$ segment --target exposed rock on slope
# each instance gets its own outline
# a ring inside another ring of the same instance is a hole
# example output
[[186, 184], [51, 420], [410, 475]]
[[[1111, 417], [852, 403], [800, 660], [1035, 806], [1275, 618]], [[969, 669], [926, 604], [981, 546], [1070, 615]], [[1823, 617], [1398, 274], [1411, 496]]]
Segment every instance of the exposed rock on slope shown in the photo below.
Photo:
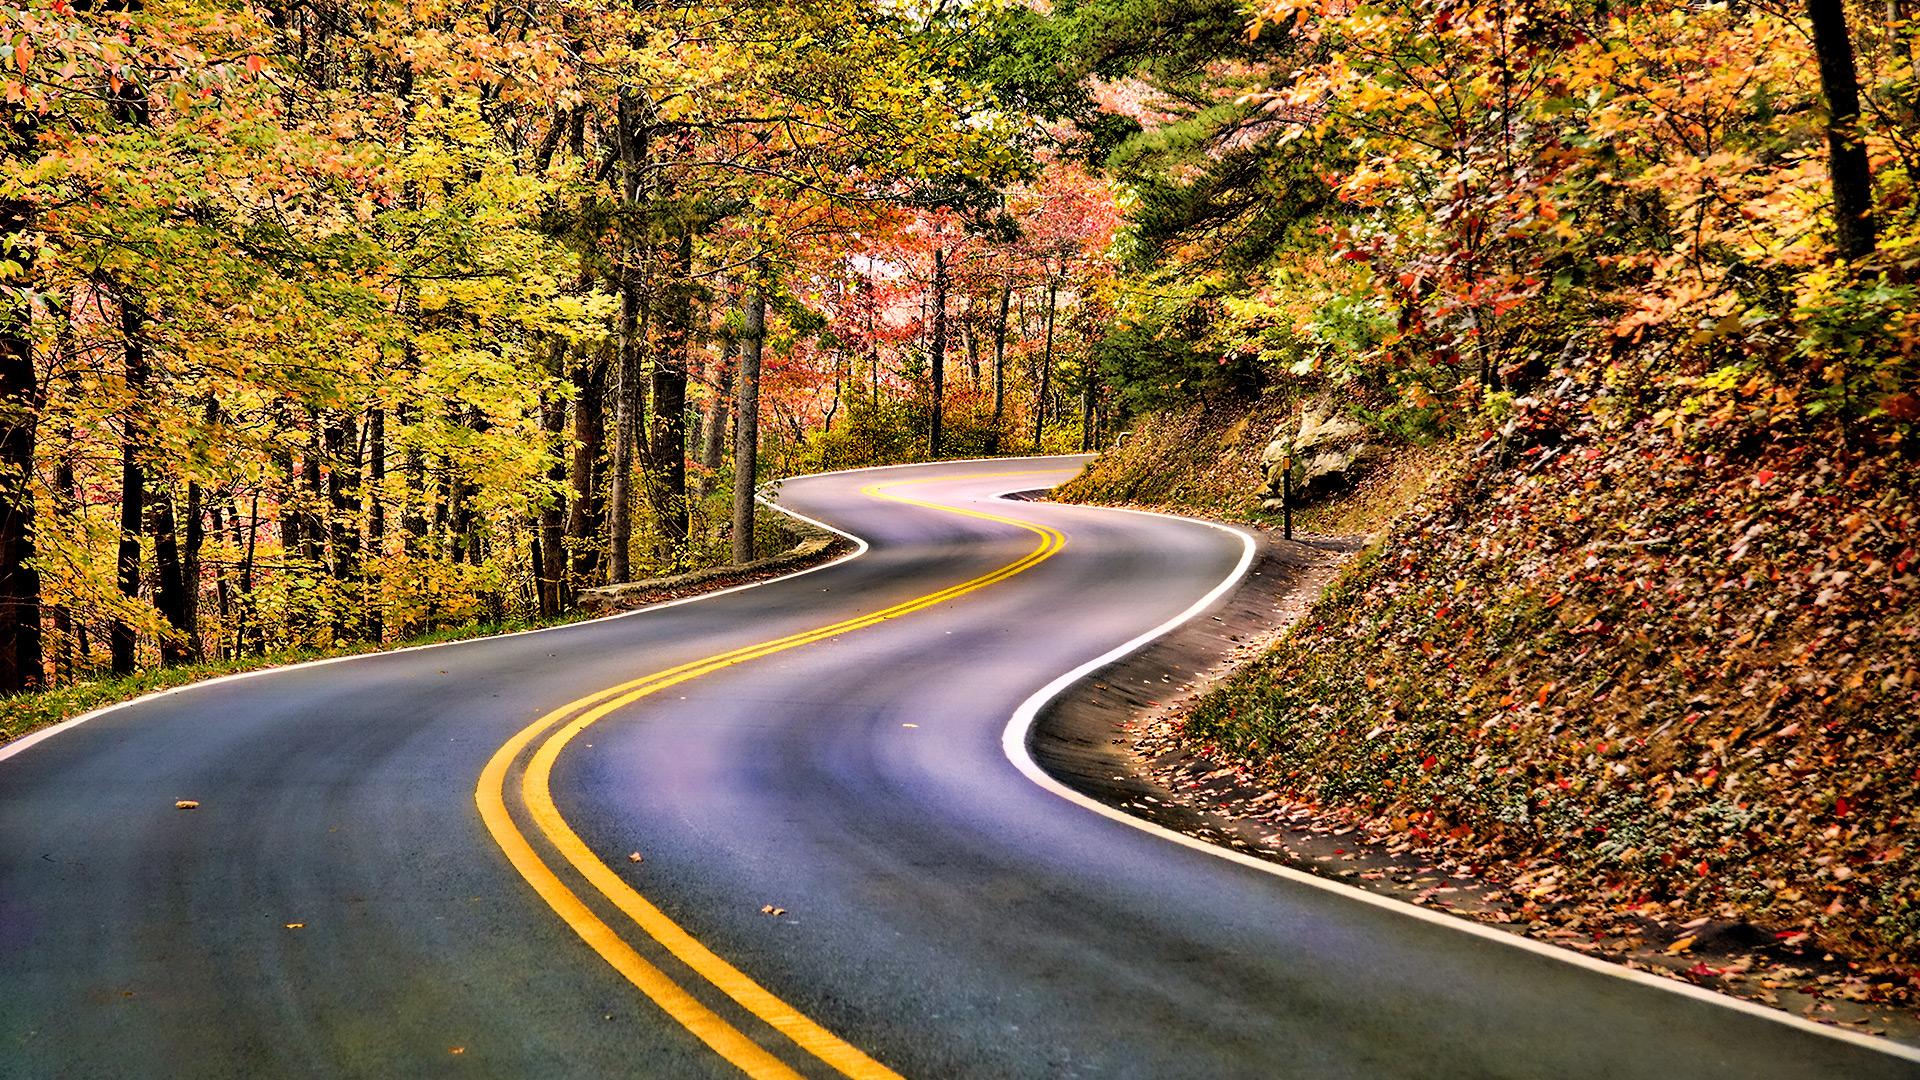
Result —
[[1295, 526], [1304, 533], [1340, 535], [1370, 531], [1402, 509], [1418, 493], [1447, 450], [1386, 444], [1352, 433], [1355, 422], [1328, 409], [1318, 430], [1301, 439], [1294, 410], [1276, 395], [1254, 401], [1156, 414], [1138, 419], [1118, 448], [1105, 452], [1081, 476], [1053, 492], [1056, 501], [1119, 504], [1164, 508], [1233, 520], [1271, 521], [1265, 495], [1279, 483], [1270, 454], [1275, 441], [1317, 458], [1321, 452], [1342, 458], [1339, 484], [1318, 487], [1314, 501], [1295, 511]]
[[1322, 396], [1304, 404], [1297, 419], [1289, 418], [1275, 429], [1274, 437], [1261, 453], [1260, 464], [1266, 481], [1258, 493], [1261, 509], [1271, 512], [1283, 511], [1289, 494], [1297, 509], [1323, 496], [1344, 490], [1356, 480], [1362, 466], [1376, 455], [1368, 427], [1342, 413], [1331, 400]]

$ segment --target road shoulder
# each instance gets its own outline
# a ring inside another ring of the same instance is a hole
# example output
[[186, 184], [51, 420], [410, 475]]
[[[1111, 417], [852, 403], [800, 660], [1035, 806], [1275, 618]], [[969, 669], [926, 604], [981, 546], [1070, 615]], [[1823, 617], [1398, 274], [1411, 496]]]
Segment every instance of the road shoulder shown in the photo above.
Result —
[[1266, 650], [1298, 620], [1362, 545], [1361, 538], [1304, 537], [1302, 542], [1285, 541], [1276, 532], [1245, 529], [1258, 540], [1258, 552], [1243, 582], [1214, 608], [1127, 657], [1082, 680], [1042, 709], [1032, 730], [1031, 755], [1047, 773], [1087, 796], [1146, 821], [1206, 842], [1371, 892], [1858, 1033], [1882, 1035], [1909, 1046], [1920, 1046], [1920, 1015], [1858, 999], [1864, 979], [1845, 958], [1798, 949], [1739, 924], [1702, 920], [1672, 924], [1602, 922], [1574, 904], [1521, 910], [1526, 882], [1503, 880], [1488, 868], [1463, 866], [1421, 849], [1416, 840], [1345, 809], [1293, 801], [1260, 783], [1244, 764], [1217, 759], [1181, 738], [1185, 716], [1202, 695]]

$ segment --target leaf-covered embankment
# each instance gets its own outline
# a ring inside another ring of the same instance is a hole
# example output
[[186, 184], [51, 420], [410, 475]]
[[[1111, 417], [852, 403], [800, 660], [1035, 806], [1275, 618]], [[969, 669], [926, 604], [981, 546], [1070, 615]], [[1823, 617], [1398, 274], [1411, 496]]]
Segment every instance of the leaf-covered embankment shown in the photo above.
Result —
[[[1121, 504], [1279, 526], [1280, 514], [1260, 510], [1259, 491], [1265, 481], [1261, 466], [1261, 452], [1296, 412], [1295, 403], [1275, 393], [1250, 402], [1237, 400], [1165, 410], [1139, 416], [1114, 448], [1106, 451], [1081, 474], [1051, 494], [1057, 502]], [[1296, 511], [1294, 524], [1298, 532], [1335, 536], [1370, 532], [1408, 506], [1446, 455], [1445, 448], [1396, 444], [1380, 447], [1354, 475], [1350, 489]]]
[[1204, 698], [1186, 724], [1185, 738], [1203, 753], [1237, 763], [1288, 797], [1353, 813], [1372, 831], [1510, 883], [1524, 915], [1596, 926], [1602, 913], [1664, 921], [1708, 915], [1750, 921], [1789, 941], [1803, 935], [1855, 956], [1908, 964], [1920, 955], [1920, 621], [1915, 606], [1919, 496], [1912, 466], [1898, 455], [1848, 451], [1827, 435], [1809, 435], [1791, 394], [1755, 383], [1712, 390], [1684, 413], [1620, 406], [1570, 383], [1521, 401], [1512, 419], [1423, 497], [1272, 651]]

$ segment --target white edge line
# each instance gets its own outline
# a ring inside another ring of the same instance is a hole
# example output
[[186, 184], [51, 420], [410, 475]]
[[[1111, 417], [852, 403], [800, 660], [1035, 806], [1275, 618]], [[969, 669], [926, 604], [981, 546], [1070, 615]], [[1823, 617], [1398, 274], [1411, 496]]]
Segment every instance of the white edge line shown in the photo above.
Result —
[[1119, 507], [1094, 508], [1201, 524], [1237, 536], [1243, 544], [1242, 556], [1231, 573], [1190, 607], [1160, 625], [1055, 678], [1019, 704], [1002, 733], [1002, 747], [1007, 758], [1026, 777], [1045, 790], [1097, 814], [1174, 843], [1296, 883], [1602, 974], [1658, 989], [1906, 1060], [1920, 1061], [1920, 1047], [1824, 1024], [1677, 979], [1667, 978], [1436, 911], [1194, 838], [1132, 815], [1075, 790], [1048, 774], [1032, 757], [1030, 743], [1040, 710], [1081, 679], [1167, 634], [1204, 612], [1242, 580], [1257, 554], [1257, 541], [1244, 530], [1205, 520]]
[[799, 577], [861, 557], [870, 549], [867, 540], [756, 495], [756, 500], [772, 510], [834, 534], [855, 544], [855, 550], [820, 564], [784, 574], [594, 618], [512, 632], [384, 650], [378, 650], [280, 665], [273, 665], [183, 684], [110, 704], [34, 732], [0, 746], [0, 762], [41, 741], [106, 714], [179, 693], [282, 672], [347, 662], [368, 660], [438, 648], [475, 645], [520, 636], [568, 630], [688, 604]]
[[[1234, 570], [1192, 606], [1156, 627], [1055, 678], [1021, 703], [1002, 732], [1002, 748], [1009, 761], [1037, 786], [1092, 812], [1158, 837], [1293, 882], [1620, 979], [1645, 985], [1899, 1058], [1920, 1062], [1920, 1048], [1823, 1024], [1678, 980], [1661, 977], [1408, 903], [1202, 841], [1123, 812], [1072, 789], [1045, 772], [1030, 755], [1029, 739], [1041, 708], [1082, 678], [1178, 628], [1211, 606], [1243, 579], [1255, 556], [1258, 544], [1246, 531], [1214, 522], [1127, 508], [1098, 507], [1105, 510], [1200, 524], [1239, 537], [1244, 550]], [[871, 549], [866, 539], [770, 501], [756, 492], [756, 500], [768, 508], [852, 541], [856, 550], [824, 563], [786, 574], [586, 620], [495, 635], [270, 666], [185, 684], [101, 707], [1, 745], [0, 762], [52, 736], [106, 714], [187, 691], [281, 672], [564, 630], [652, 612], [793, 579], [859, 558]], [[928, 465], [1003, 462], [1079, 455], [1030, 455], [1023, 457], [958, 459], [839, 470], [787, 478], [791, 480]]]
[[[0, 745], [1, 762], [54, 735], [116, 711], [183, 692], [281, 672], [355, 661], [361, 661], [431, 649], [480, 644], [512, 637], [567, 630], [687, 604], [791, 579], [859, 558], [870, 549], [865, 539], [777, 504], [756, 492], [756, 501], [777, 512], [825, 530], [855, 543], [856, 550], [819, 565], [777, 576], [590, 619], [499, 634], [385, 650], [377, 650], [287, 664], [267, 666], [182, 684], [97, 708]], [[929, 465], [1019, 461], [1047, 457], [1081, 457], [1077, 454], [943, 460], [849, 469], [785, 478], [791, 480]]]

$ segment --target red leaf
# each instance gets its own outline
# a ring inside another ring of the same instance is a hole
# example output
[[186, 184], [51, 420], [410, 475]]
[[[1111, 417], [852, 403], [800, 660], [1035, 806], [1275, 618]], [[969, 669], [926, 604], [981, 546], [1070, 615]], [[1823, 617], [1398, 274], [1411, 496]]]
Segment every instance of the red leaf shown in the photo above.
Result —
[[1920, 397], [1912, 393], [1905, 392], [1891, 395], [1883, 399], [1880, 404], [1881, 409], [1889, 416], [1897, 420], [1908, 421], [1920, 420]]

